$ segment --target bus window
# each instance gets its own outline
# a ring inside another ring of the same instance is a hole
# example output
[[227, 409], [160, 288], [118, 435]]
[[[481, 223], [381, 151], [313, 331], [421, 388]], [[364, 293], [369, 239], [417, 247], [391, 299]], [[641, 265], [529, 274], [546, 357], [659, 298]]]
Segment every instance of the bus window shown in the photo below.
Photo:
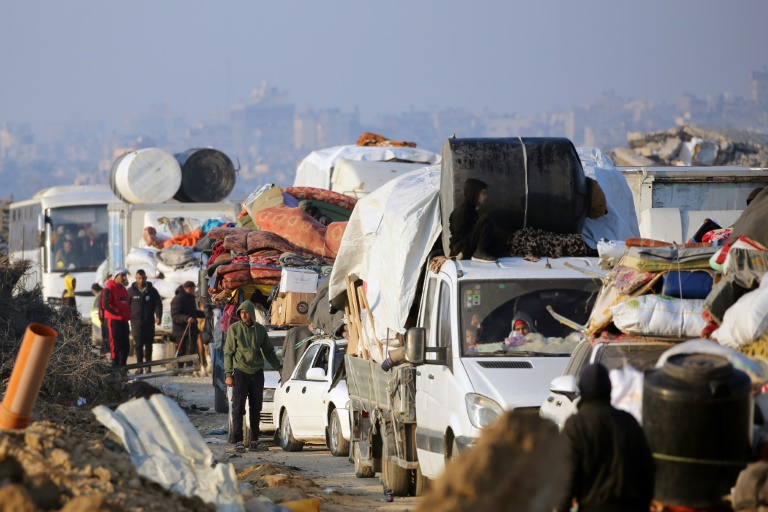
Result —
[[94, 271], [107, 257], [107, 240], [108, 234], [107, 212], [105, 206], [78, 206], [51, 209], [49, 217], [51, 221], [49, 250], [47, 261], [51, 263], [49, 271], [56, 272], [79, 271]]

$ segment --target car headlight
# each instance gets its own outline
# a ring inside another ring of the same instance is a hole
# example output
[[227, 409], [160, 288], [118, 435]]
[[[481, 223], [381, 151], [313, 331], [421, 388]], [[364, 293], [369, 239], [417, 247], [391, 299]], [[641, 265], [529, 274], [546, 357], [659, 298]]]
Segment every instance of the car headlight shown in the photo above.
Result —
[[269, 402], [273, 402], [274, 400], [275, 389], [271, 388], [265, 388], [263, 391], [263, 401]]
[[470, 421], [473, 426], [482, 429], [490, 427], [503, 413], [502, 409], [494, 400], [479, 394], [470, 393], [465, 396], [465, 400]]

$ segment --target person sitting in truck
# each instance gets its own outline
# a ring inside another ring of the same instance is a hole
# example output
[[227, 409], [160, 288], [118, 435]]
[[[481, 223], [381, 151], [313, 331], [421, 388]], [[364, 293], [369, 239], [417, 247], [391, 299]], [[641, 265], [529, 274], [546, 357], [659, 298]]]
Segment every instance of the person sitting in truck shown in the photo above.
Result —
[[62, 242], [62, 247], [56, 252], [54, 260], [56, 269], [60, 270], [75, 269], [75, 254], [73, 250], [73, 244], [71, 239], [68, 235]]
[[509, 334], [510, 339], [516, 336], [520, 336], [524, 337], [531, 333], [536, 333], [538, 332], [535, 327], [532, 318], [528, 314], [523, 311], [518, 311], [514, 316], [511, 322], [512, 329]]
[[465, 348], [467, 352], [472, 352], [477, 351], [478, 343], [478, 329], [475, 327], [468, 327], [465, 332]]
[[496, 261], [496, 257], [491, 254], [492, 221], [487, 214], [480, 215], [479, 210], [486, 203], [488, 196], [488, 185], [479, 179], [468, 178], [464, 185], [464, 202], [460, 203], [451, 213], [449, 219], [450, 236], [449, 241], [450, 255], [482, 262], [491, 262]]

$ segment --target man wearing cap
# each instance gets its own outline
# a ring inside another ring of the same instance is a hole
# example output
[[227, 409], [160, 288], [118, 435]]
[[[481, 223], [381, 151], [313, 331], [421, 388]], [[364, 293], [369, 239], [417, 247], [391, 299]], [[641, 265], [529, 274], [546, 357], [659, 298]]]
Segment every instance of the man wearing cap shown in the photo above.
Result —
[[199, 331], [196, 319], [205, 317], [204, 312], [197, 308], [195, 296], [196, 284], [192, 281], [187, 281], [177, 289], [171, 303], [171, 315], [173, 326], [172, 333], [178, 347], [178, 356], [186, 355], [192, 352], [191, 348], [197, 346], [196, 342]]
[[580, 373], [579, 386], [581, 397], [578, 403], [578, 413], [568, 418], [562, 433], [568, 443], [567, 458], [570, 465], [570, 485], [567, 499], [558, 510], [567, 511], [571, 509], [572, 501], [576, 500], [580, 512], [601, 511], [648, 512], [653, 497], [654, 481], [654, 465], [652, 455], [643, 431], [635, 418], [628, 413], [611, 406], [611, 383], [607, 369], [599, 363], [586, 366]]
[[126, 287], [127, 283], [127, 269], [119, 268], [115, 270], [113, 278], [108, 280], [102, 294], [102, 303], [104, 310], [104, 316], [108, 323], [111, 355], [113, 365], [120, 366], [127, 364], [127, 360], [130, 349], [130, 337], [129, 322], [132, 316]]

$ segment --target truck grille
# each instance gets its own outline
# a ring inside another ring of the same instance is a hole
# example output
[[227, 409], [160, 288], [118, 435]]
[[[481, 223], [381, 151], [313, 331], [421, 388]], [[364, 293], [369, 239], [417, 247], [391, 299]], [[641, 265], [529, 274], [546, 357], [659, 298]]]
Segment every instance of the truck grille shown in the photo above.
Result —
[[484, 368], [499, 369], [529, 369], [533, 368], [532, 364], [528, 361], [481, 361], [477, 363]]

